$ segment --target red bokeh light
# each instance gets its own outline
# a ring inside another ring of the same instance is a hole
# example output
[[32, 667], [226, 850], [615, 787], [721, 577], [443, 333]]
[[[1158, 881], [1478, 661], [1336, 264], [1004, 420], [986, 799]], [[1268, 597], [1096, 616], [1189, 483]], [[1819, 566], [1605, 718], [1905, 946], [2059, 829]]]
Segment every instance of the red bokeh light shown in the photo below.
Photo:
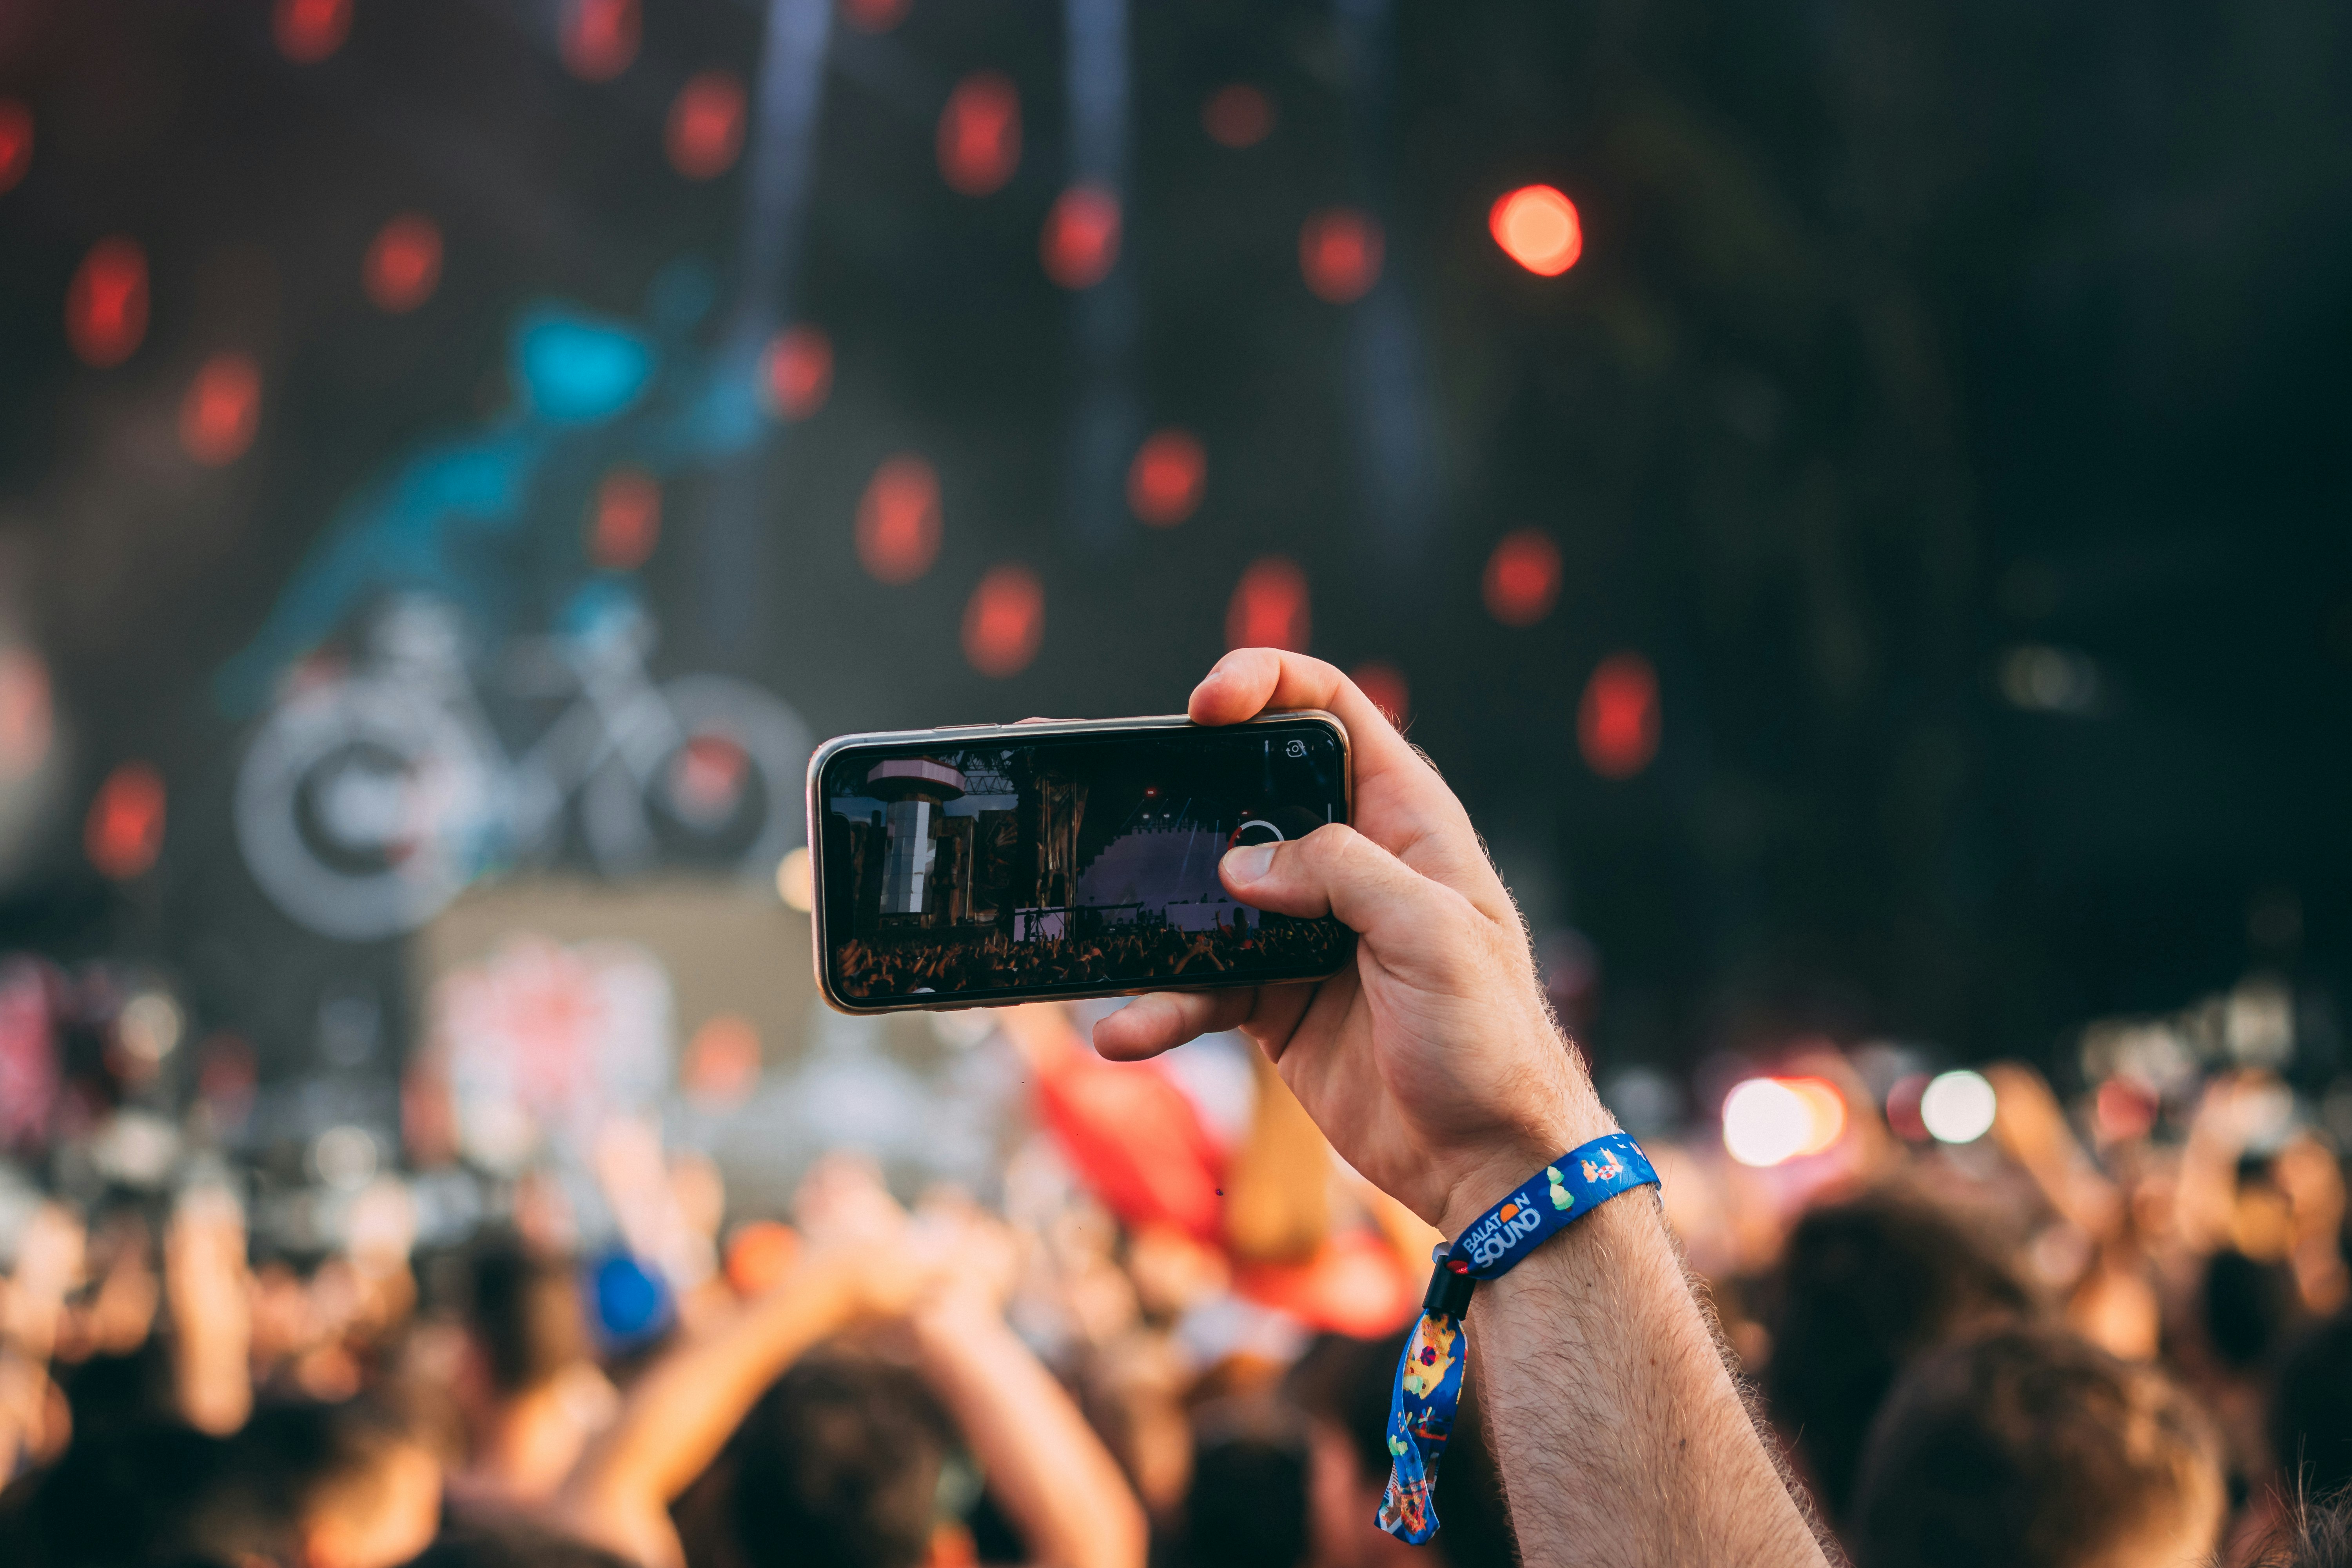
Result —
[[1550, 185], [1532, 184], [1508, 193], [1494, 203], [1489, 218], [1490, 232], [1500, 247], [1524, 268], [1542, 277], [1559, 276], [1574, 265], [1583, 248], [1580, 224], [1575, 205], [1560, 192]]
[[2146, 1136], [2154, 1128], [2161, 1109], [2159, 1099], [2148, 1088], [2131, 1079], [2115, 1076], [2101, 1083], [2095, 1096], [2095, 1121], [2100, 1139], [2105, 1142], [2125, 1142]]
[[123, 880], [142, 875], [152, 867], [160, 854], [164, 832], [166, 795], [163, 781], [153, 766], [141, 761], [120, 764], [109, 774], [93, 800], [85, 825], [85, 848], [93, 866], [110, 879]]
[[1265, 91], [1254, 86], [1237, 83], [1226, 86], [1212, 95], [1203, 105], [1202, 119], [1204, 130], [1213, 140], [1228, 148], [1237, 150], [1248, 147], [1265, 139], [1273, 130], [1276, 116], [1273, 100]]
[[880, 465], [861, 498], [856, 521], [856, 546], [859, 559], [870, 574], [885, 584], [902, 584], [920, 577], [935, 561], [943, 531], [938, 476], [930, 464], [919, 455], [906, 453], [892, 457]]
[[0, 98], [0, 194], [16, 185], [28, 171], [33, 154], [35, 121], [29, 106], [14, 98]]
[[1250, 565], [1236, 586], [1229, 605], [1225, 630], [1229, 647], [1267, 647], [1304, 652], [1307, 646], [1309, 628], [1309, 595], [1306, 576], [1295, 563], [1282, 557], [1265, 557]]
[[1914, 1142], [1926, 1142], [1931, 1136], [1919, 1111], [1924, 1091], [1930, 1080], [1927, 1074], [1914, 1073], [1897, 1079], [1888, 1091], [1885, 1110], [1888, 1126], [1902, 1138]]
[[223, 466], [243, 455], [257, 434], [262, 382], [258, 366], [249, 355], [229, 351], [208, 358], [199, 369], [184, 397], [179, 416], [179, 435], [184, 450], [199, 464]]
[[1649, 661], [1638, 653], [1622, 652], [1603, 660], [1590, 679], [1580, 701], [1578, 718], [1579, 744], [1586, 761], [1595, 773], [1608, 779], [1628, 779], [1643, 771], [1654, 755], [1660, 741], [1661, 719], [1657, 677]]
[[713, 178], [731, 168], [741, 150], [747, 128], [747, 99], [741, 81], [732, 71], [712, 68], [690, 78], [673, 101], [667, 121], [666, 139], [669, 160], [683, 176], [699, 181]]
[[1021, 117], [1018, 89], [1008, 77], [995, 70], [978, 70], [965, 77], [952, 90], [941, 112], [937, 130], [937, 154], [943, 179], [952, 190], [969, 196], [984, 196], [1000, 189], [1010, 181], [1017, 167], [1021, 151]]
[[1360, 666], [1350, 673], [1350, 679], [1370, 701], [1385, 714], [1392, 724], [1402, 729], [1410, 715], [1410, 688], [1405, 677], [1395, 666], [1385, 661], [1372, 661]]
[[895, 28], [907, 16], [911, 6], [911, 0], [841, 0], [840, 14], [850, 25], [864, 32], [880, 34]]
[[962, 644], [968, 662], [981, 673], [999, 679], [1017, 674], [1034, 659], [1042, 642], [1045, 619], [1045, 595], [1042, 584], [1032, 570], [1018, 564], [1003, 564], [992, 569], [983, 576], [968, 603], [962, 624]]
[[657, 478], [642, 468], [625, 467], [609, 471], [599, 484], [592, 507], [586, 540], [587, 554], [599, 568], [618, 571], [635, 570], [648, 559], [659, 539], [663, 496]]
[[566, 68], [577, 78], [595, 83], [612, 79], [632, 64], [640, 47], [642, 26], [640, 0], [565, 0], [560, 29], [560, 54]]
[[1128, 495], [1132, 510], [1145, 522], [1159, 527], [1173, 526], [1188, 518], [1200, 506], [1205, 486], [1205, 452], [1200, 441], [1186, 430], [1171, 427], [1154, 433], [1142, 444], [1131, 464], [1128, 479]]
[[1482, 592], [1488, 611], [1504, 625], [1516, 627], [1531, 626], [1548, 615], [1556, 602], [1561, 585], [1562, 565], [1559, 551], [1549, 535], [1535, 528], [1524, 528], [1508, 534], [1497, 543], [1485, 569]]
[[1100, 282], [1115, 266], [1120, 244], [1121, 213], [1118, 196], [1103, 186], [1081, 184], [1064, 190], [1050, 210], [1041, 239], [1041, 258], [1050, 279], [1066, 289], [1081, 289]]
[[1349, 303], [1366, 295], [1379, 279], [1384, 251], [1382, 229], [1370, 215], [1353, 208], [1330, 208], [1311, 215], [1301, 226], [1299, 245], [1300, 265], [1307, 285], [1318, 297], [1333, 303]]
[[411, 212], [394, 216], [378, 232], [370, 245], [362, 268], [363, 288], [370, 300], [381, 310], [396, 315], [415, 309], [434, 295], [441, 277], [444, 242], [438, 226], [428, 215]]
[[789, 328], [773, 338], [763, 353], [759, 385], [765, 405], [773, 416], [791, 421], [803, 420], [820, 410], [828, 399], [833, 382], [835, 354], [828, 335], [815, 326], [804, 323]]
[[78, 356], [92, 367], [107, 368], [122, 363], [138, 348], [147, 328], [149, 307], [148, 263], [142, 248], [130, 237], [116, 235], [95, 243], [75, 273], [67, 297], [66, 321], [69, 343]]
[[278, 0], [273, 17], [273, 33], [279, 50], [289, 59], [299, 64], [314, 64], [332, 55], [347, 38], [352, 22], [352, 0]]

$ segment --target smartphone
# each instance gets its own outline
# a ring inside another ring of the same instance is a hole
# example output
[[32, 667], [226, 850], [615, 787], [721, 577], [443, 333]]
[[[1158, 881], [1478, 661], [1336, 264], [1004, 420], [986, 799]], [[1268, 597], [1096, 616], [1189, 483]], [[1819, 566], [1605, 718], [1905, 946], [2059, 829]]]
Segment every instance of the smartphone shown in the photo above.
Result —
[[1271, 713], [1240, 725], [1207, 729], [1178, 717], [973, 726], [841, 737], [820, 747], [810, 763], [809, 796], [815, 959], [822, 993], [834, 1007], [856, 1013], [947, 1008], [1326, 978], [1350, 961], [1354, 934], [1332, 918], [1297, 919], [1258, 910], [1232, 900], [1217, 876], [1222, 855], [1234, 845], [1293, 839], [1350, 815], [1349, 737], [1339, 720], [1320, 710]]

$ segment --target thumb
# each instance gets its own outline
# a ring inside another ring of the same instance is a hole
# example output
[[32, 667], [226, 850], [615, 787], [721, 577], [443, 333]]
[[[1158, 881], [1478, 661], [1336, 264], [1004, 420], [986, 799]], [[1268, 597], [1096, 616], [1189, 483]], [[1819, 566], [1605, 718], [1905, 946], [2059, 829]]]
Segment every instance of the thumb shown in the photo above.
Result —
[[1221, 860], [1221, 879], [1235, 899], [1261, 910], [1297, 917], [1334, 916], [1378, 949], [1400, 943], [1415, 931], [1425, 933], [1475, 911], [1459, 893], [1414, 871], [1384, 848], [1346, 825], [1331, 823], [1294, 842], [1235, 847]]

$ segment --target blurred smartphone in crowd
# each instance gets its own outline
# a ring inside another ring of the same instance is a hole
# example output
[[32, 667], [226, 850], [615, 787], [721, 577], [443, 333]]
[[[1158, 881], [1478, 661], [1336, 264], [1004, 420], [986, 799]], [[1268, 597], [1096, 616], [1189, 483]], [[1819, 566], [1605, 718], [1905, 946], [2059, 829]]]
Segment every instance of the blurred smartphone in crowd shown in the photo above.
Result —
[[1234, 900], [1220, 882], [1218, 863], [1232, 847], [1296, 839], [1350, 815], [1349, 749], [1345, 727], [1328, 712], [1272, 713], [1243, 725], [1203, 729], [1181, 717], [969, 726], [840, 737], [817, 750], [808, 776], [816, 971], [827, 1002], [847, 1012], [947, 1008], [1324, 978], [1349, 962], [1354, 937], [1339, 921], [1271, 914]]

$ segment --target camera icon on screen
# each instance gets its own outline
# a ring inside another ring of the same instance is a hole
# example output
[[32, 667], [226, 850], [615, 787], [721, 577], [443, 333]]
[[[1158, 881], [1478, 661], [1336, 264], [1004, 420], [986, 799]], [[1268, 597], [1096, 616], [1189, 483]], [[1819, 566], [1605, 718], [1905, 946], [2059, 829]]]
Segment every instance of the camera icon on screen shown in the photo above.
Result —
[[1286, 744], [1286, 755], [1294, 759], [1304, 759], [1307, 755], [1307, 745], [1303, 740], [1294, 738]]

